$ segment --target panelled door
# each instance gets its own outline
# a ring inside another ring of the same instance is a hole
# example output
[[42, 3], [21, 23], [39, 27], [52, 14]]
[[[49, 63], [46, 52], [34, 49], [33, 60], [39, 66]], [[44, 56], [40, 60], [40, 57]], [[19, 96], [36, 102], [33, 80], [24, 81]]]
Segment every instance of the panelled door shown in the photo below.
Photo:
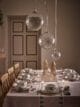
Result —
[[20, 63], [21, 68], [25, 68], [26, 67], [35, 69], [39, 69], [41, 66], [41, 52], [40, 47], [38, 43], [38, 39], [41, 33], [41, 30], [37, 31], [28, 31], [25, 21], [26, 21], [26, 16], [9, 16], [8, 19], [8, 33], [9, 31], [8, 35], [9, 33], [8, 38], [8, 63], [9, 67], [18, 62]]

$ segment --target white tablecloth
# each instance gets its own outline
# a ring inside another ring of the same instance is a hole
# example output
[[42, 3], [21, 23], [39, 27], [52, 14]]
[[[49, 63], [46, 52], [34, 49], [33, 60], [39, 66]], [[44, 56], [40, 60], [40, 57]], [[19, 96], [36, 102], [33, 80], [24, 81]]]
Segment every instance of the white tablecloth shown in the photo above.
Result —
[[[58, 98], [61, 97], [60, 95], [56, 96], [58, 95], [54, 96], [56, 95], [50, 96], [44, 96], [38, 95], [34, 93], [30, 94], [32, 93], [28, 94], [30, 93], [18, 93], [14, 92], [16, 93], [12, 92], [8, 92], [8, 93], [5, 99], [3, 107], [40, 107], [41, 103], [41, 98], [44, 98], [44, 105], [43, 103], [44, 106], [42, 107], [53, 107], [53, 103], [54, 101], [54, 105], [58, 105]], [[67, 83], [63, 83], [70, 86], [70, 90], [71, 94], [70, 97], [74, 96], [75, 98], [76, 96], [80, 97], [80, 82], [65, 82]], [[67, 97], [63, 95], [62, 97]]]
[[[62, 98], [66, 97], [66, 96], [62, 94], [58, 95], [50, 95], [52, 96], [44, 95], [38, 95], [35, 93], [28, 93], [24, 92], [26, 93], [21, 92], [23, 93], [19, 92], [11, 92], [11, 90], [10, 90], [5, 98], [4, 102], [3, 107], [53, 107], [54, 104], [54, 107], [60, 107], [59, 102], [59, 98], [62, 97]], [[76, 97], [76, 96], [80, 97], [80, 81], [71, 82], [67, 81], [63, 81], [62, 84], [60, 80], [59, 83], [60, 84], [61, 84], [65, 86], [69, 86], [70, 87], [70, 91], [71, 95], [67, 97], [74, 97], [72, 96]]]
[[8, 93], [5, 99], [3, 107], [40, 107], [40, 102], [39, 97], [35, 96], [27, 96], [27, 94], [19, 93], [10, 93], [12, 94]]

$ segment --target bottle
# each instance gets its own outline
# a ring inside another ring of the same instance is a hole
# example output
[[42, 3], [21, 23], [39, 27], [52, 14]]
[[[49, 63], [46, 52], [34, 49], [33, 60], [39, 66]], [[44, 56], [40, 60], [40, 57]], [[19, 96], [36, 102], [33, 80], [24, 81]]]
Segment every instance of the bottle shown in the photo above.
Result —
[[43, 75], [46, 75], [47, 71], [48, 71], [49, 67], [47, 59], [45, 61], [44, 59], [43, 66]]
[[53, 75], [53, 79], [56, 79], [56, 64], [54, 60], [51, 64], [51, 72]]

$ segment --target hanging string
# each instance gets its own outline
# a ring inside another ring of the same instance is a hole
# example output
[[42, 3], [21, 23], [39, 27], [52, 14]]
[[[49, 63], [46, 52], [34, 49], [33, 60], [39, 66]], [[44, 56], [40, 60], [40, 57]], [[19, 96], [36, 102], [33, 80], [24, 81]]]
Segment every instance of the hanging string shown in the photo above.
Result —
[[47, 0], [43, 0], [43, 2], [45, 7], [46, 17], [45, 15], [46, 19], [46, 23], [45, 26], [46, 30], [44, 31], [48, 32], [48, 18], [49, 20], [48, 15], [48, 11]]
[[34, 8], [33, 12], [36, 13], [38, 12], [38, 5], [37, 0], [34, 0]]
[[52, 56], [55, 61], [59, 59], [61, 57], [61, 53], [57, 50], [57, 8], [58, 4], [57, 6], [57, 0], [55, 0], [55, 47], [53, 47], [53, 52]]
[[36, 2], [36, 0], [34, 0], [34, 7], [33, 12], [37, 11]]
[[57, 0], [55, 0], [55, 48], [57, 45]]

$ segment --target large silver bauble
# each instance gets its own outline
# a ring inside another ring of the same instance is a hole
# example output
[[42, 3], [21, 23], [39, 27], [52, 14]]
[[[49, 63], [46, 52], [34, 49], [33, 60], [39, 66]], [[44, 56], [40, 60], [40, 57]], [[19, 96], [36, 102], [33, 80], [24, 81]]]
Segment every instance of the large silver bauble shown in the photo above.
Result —
[[54, 61], [58, 60], [61, 56], [61, 53], [56, 49], [54, 49], [52, 54], [51, 55], [51, 56]]
[[34, 10], [33, 13], [26, 18], [26, 22], [28, 30], [35, 31], [37, 31], [41, 29], [44, 23], [43, 18], [40, 14], [38, 14], [37, 10]]
[[47, 32], [44, 33], [44, 34], [40, 36], [39, 40], [39, 44], [42, 48], [46, 49], [50, 49], [54, 46], [55, 42], [55, 40], [54, 36], [51, 35]]

